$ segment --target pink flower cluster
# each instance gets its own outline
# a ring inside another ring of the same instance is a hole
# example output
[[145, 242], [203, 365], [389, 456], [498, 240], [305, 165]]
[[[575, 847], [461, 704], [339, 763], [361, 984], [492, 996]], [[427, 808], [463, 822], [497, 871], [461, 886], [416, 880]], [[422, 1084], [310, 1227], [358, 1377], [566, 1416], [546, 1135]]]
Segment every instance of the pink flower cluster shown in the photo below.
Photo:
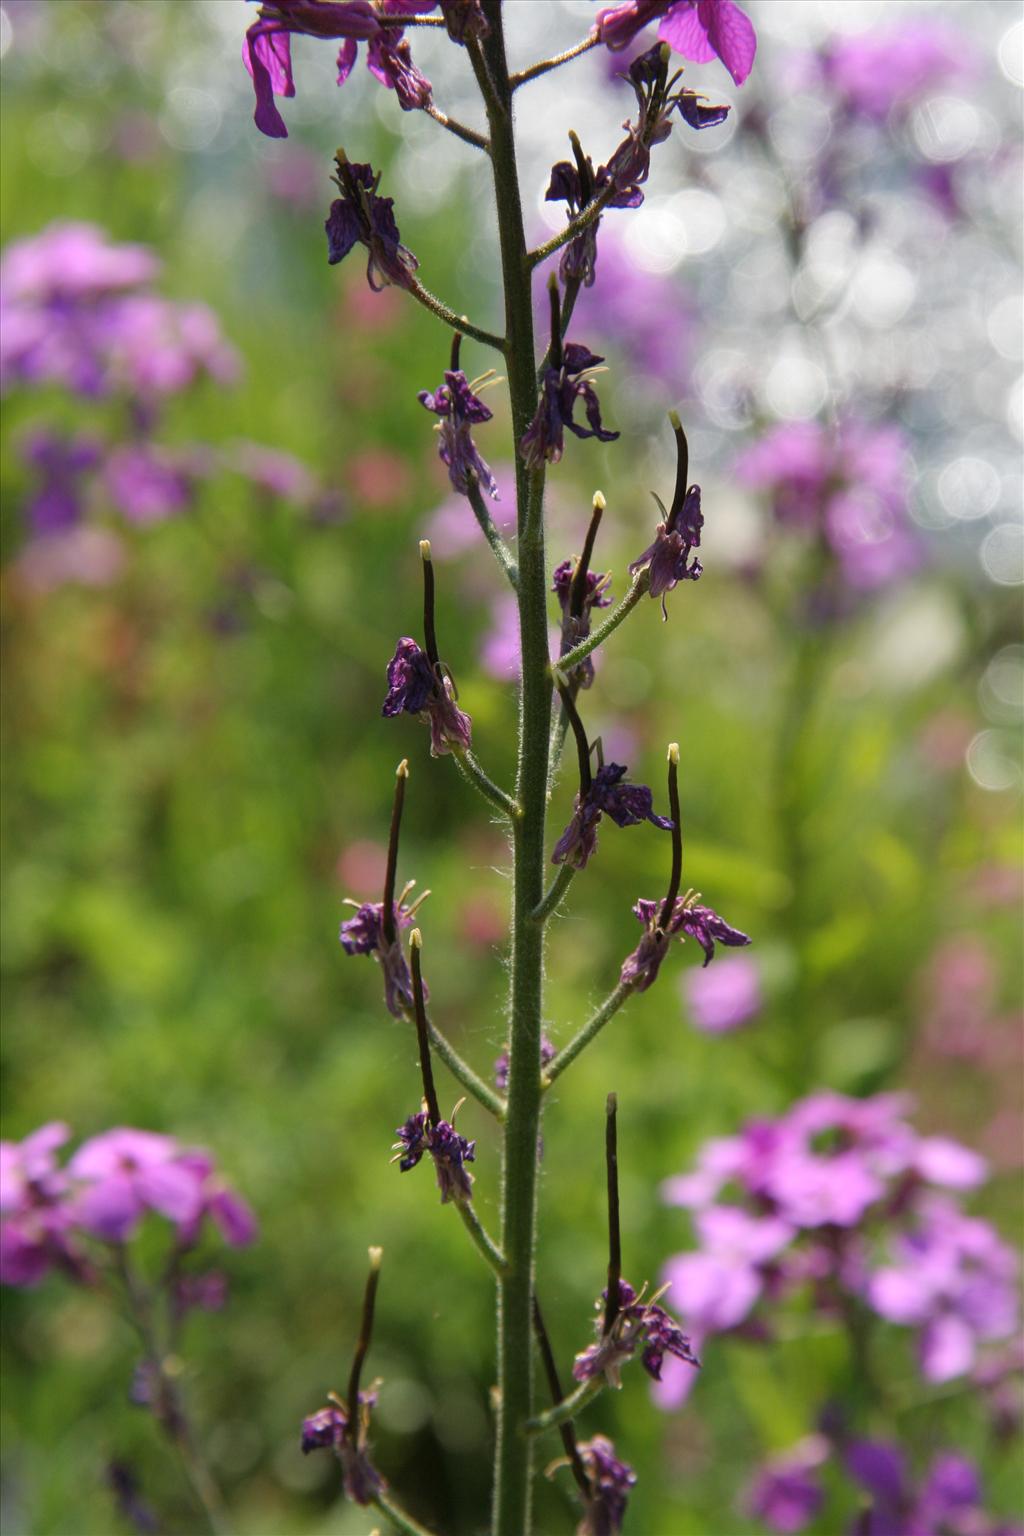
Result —
[[[988, 1222], [965, 1214], [960, 1199], [986, 1181], [987, 1165], [978, 1154], [945, 1137], [919, 1135], [907, 1121], [908, 1098], [894, 1093], [861, 1100], [822, 1091], [799, 1101], [781, 1118], [751, 1121], [738, 1136], [711, 1140], [702, 1148], [695, 1172], [669, 1180], [662, 1188], [667, 1203], [691, 1209], [699, 1246], [670, 1260], [661, 1278], [671, 1283], [671, 1300], [698, 1351], [708, 1335], [736, 1330], [762, 1338], [770, 1331], [772, 1311], [794, 1293], [808, 1294], [820, 1312], [842, 1318], [853, 1300], [886, 1321], [915, 1329], [921, 1372], [930, 1382], [942, 1382], [969, 1372], [983, 1343], [1012, 1337], [1018, 1325], [1016, 1257]], [[655, 1395], [665, 1408], [680, 1403], [692, 1386], [691, 1374], [669, 1364]], [[727, 1185], [738, 1190], [738, 1198], [722, 1200]]]
[[183, 1147], [171, 1136], [129, 1128], [115, 1128], [85, 1141], [62, 1167], [56, 1154], [72, 1135], [67, 1125], [52, 1121], [19, 1142], [0, 1141], [0, 1283], [21, 1287], [36, 1286], [53, 1268], [87, 1284], [95, 1274], [95, 1251], [88, 1240], [117, 1245], [130, 1241], [148, 1212], [155, 1212], [173, 1224], [175, 1249], [180, 1256], [196, 1247], [208, 1221], [230, 1246], [246, 1246], [257, 1237], [256, 1221], [246, 1202], [220, 1177], [208, 1151]]
[[919, 565], [922, 552], [908, 522], [911, 467], [907, 442], [897, 426], [871, 424], [848, 418], [835, 430], [818, 421], [779, 423], [742, 454], [735, 467], [741, 483], [769, 493], [775, 519], [779, 527], [824, 541], [834, 560], [834, 567], [843, 585], [852, 592], [866, 592], [885, 587]]

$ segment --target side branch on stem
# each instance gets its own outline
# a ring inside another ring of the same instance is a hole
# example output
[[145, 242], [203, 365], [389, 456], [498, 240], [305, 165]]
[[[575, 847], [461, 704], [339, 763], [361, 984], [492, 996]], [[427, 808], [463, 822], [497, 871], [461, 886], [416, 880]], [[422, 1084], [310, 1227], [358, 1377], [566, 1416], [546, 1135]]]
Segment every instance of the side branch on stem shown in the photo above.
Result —
[[649, 569], [645, 568], [638, 573], [629, 590], [604, 621], [589, 636], [559, 658], [557, 665], [559, 670], [568, 673], [596, 649], [619, 626], [647, 592], [649, 585]]
[[482, 134], [453, 118], [431, 103], [423, 109], [433, 120], [462, 141], [489, 154], [490, 150], [489, 140]]
[[560, 868], [541, 901], [531, 914], [532, 921], [543, 923], [554, 912], [568, 888], [576, 872], [576, 865], [566, 862]]
[[402, 1536], [433, 1536], [435, 1535], [400, 1508], [388, 1493], [379, 1492], [368, 1502], [379, 1511]]
[[431, 1046], [452, 1074], [467, 1091], [472, 1096], [500, 1122], [504, 1121], [507, 1107], [503, 1098], [483, 1081], [464, 1060], [438, 1028], [428, 1018], [427, 1023], [428, 1034]]
[[595, 32], [590, 34], [579, 43], [559, 54], [546, 59], [510, 76], [509, 82], [510, 88], [513, 92], [524, 84], [545, 74], [580, 56], [598, 44], [600, 40]]
[[529, 1436], [535, 1436], [566, 1424], [576, 1417], [589, 1402], [600, 1393], [605, 1384], [605, 1379], [603, 1375], [590, 1379], [580, 1384], [569, 1396], [562, 1399], [557, 1406], [527, 1420], [524, 1426], [525, 1433]]
[[596, 1036], [628, 999], [633, 989], [632, 985], [620, 982], [577, 1034], [551, 1061], [542, 1075], [542, 1086], [546, 1091]]
[[515, 560], [494, 523], [484, 501], [475, 475], [469, 475], [467, 496], [479, 526], [513, 589], [518, 589], [518, 570]]
[[513, 820], [517, 819], [521, 814], [521, 809], [516, 801], [489, 778], [472, 752], [467, 750], [452, 750], [451, 755], [457, 767], [465, 779], [470, 783], [505, 816]]
[[434, 315], [453, 329], [471, 337], [492, 348], [504, 355], [506, 348], [506, 339], [475, 325], [464, 316], [458, 314], [429, 291], [416, 279], [412, 277], [406, 290]]
[[613, 180], [574, 218], [569, 220], [564, 229], [543, 244], [528, 253], [526, 259], [531, 268], [538, 265], [589, 228], [599, 218], [619, 191]]

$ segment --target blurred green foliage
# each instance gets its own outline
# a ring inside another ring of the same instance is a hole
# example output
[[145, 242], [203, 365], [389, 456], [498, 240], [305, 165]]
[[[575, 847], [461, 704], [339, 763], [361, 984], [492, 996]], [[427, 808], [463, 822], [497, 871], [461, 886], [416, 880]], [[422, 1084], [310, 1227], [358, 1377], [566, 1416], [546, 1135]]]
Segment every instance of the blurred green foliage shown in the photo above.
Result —
[[[271, 197], [246, 134], [220, 154], [175, 151], [159, 138], [135, 161], [111, 147], [121, 118], [158, 110], [161, 80], [132, 65], [120, 7], [62, 1], [56, 27], [67, 49], [116, 50], [100, 89], [65, 64], [7, 77], [0, 199], [5, 240], [71, 216], [154, 246], [166, 263], [165, 292], [211, 303], [246, 361], [244, 382], [177, 403], [171, 436], [219, 442], [241, 435], [300, 455], [347, 497], [344, 521], [322, 527], [220, 476], [186, 519], [132, 535], [127, 572], [111, 588], [32, 594], [8, 580], [4, 616], [4, 1067], [8, 1137], [59, 1116], [84, 1137], [115, 1123], [162, 1129], [209, 1148], [260, 1213], [260, 1244], [229, 1258], [233, 1300], [224, 1315], [192, 1320], [188, 1391], [244, 1533], [366, 1532], [366, 1515], [339, 1503], [335, 1468], [298, 1452], [297, 1423], [345, 1380], [369, 1242], [386, 1251], [371, 1369], [387, 1381], [375, 1427], [381, 1465], [411, 1509], [453, 1536], [481, 1530], [487, 1503], [493, 1287], [425, 1170], [402, 1177], [388, 1162], [391, 1132], [417, 1104], [414, 1039], [381, 1008], [377, 968], [343, 957], [335, 937], [346, 889], [337, 865], [352, 843], [385, 839], [393, 765], [408, 754], [412, 770], [400, 872], [432, 888], [422, 919], [435, 1016], [482, 1072], [502, 1046], [507, 846], [486, 811], [411, 720], [381, 721], [382, 671], [397, 636], [418, 624], [416, 541], [446, 488], [415, 390], [437, 384], [448, 343], [422, 311], [383, 296], [378, 327], [357, 266], [326, 268], [317, 208], [298, 213]], [[748, 1032], [715, 1040], [690, 1028], [678, 988], [694, 949], [674, 953], [657, 988], [633, 1002], [557, 1087], [545, 1125], [539, 1280], [563, 1369], [585, 1341], [603, 1270], [603, 1101], [618, 1090], [626, 1273], [639, 1283], [690, 1240], [685, 1217], [659, 1204], [659, 1180], [688, 1166], [701, 1142], [822, 1083], [855, 1092], [906, 1084], [918, 1094], [920, 1124], [975, 1140], [1004, 1104], [998, 1076], [921, 1053], [921, 969], [941, 939], [981, 933], [998, 960], [1008, 1007], [1020, 956], [1012, 910], [988, 902], [977, 876], [1016, 860], [1016, 808], [928, 748], [937, 723], [971, 735], [980, 669], [1014, 621], [1008, 599], [930, 575], [832, 635], [799, 633], [793, 588], [766, 599], [747, 578], [710, 561], [701, 583], [676, 593], [668, 625], [650, 602], [615, 637], [585, 709], [592, 732], [626, 727], [637, 740], [632, 775], [660, 784], [665, 740], [681, 741], [688, 881], [757, 940], [769, 1005]], [[99, 1301], [57, 1281], [5, 1300], [5, 1529], [40, 1536], [112, 1530], [103, 1466], [114, 1453], [137, 1464], [148, 1496], [182, 1529], [199, 1528], [148, 1418], [126, 1403], [133, 1339]], [[687, 1409], [666, 1420], [637, 1379], [587, 1411], [584, 1433], [607, 1428], [640, 1475], [627, 1529], [644, 1536], [747, 1531], [740, 1492], [759, 1456], [801, 1437], [849, 1371], [842, 1339], [795, 1323], [771, 1348], [716, 1342]], [[607, 828], [549, 943], [550, 1033], [563, 1041], [612, 983], [637, 934], [629, 904], [663, 885], [667, 851], [653, 831]], [[479, 673], [475, 652], [501, 581], [482, 548], [439, 573], [439, 630], [489, 772], [509, 777], [515, 696]], [[638, 443], [571, 444], [554, 478], [558, 506], [552, 563], [579, 546], [593, 487], [609, 497], [601, 559], [617, 576], [649, 536], [647, 488], [637, 471]], [[437, 292], [494, 319], [494, 281], [457, 257], [471, 211], [455, 189], [440, 217], [403, 217], [402, 230]], [[956, 657], [912, 688], [887, 675], [885, 631], [904, 606], [937, 589], [956, 618]], [[895, 1335], [881, 1346], [907, 1407], [900, 1429], [917, 1452], [942, 1439], [979, 1452], [984, 1427], [968, 1397], [919, 1406], [909, 1344]], [[4, 549], [18, 549], [23, 475], [9, 447], [47, 401], [18, 397], [5, 410]], [[496, 1135], [472, 1102], [460, 1128], [478, 1139], [477, 1200], [488, 1225], [497, 1227]], [[70, 113], [94, 148], [70, 175], [58, 174], [55, 111]], [[569, 1529], [568, 1477], [539, 1481], [541, 1531]], [[397, 141], [368, 116], [349, 150], [386, 165]], [[384, 457], [378, 505], [353, 490], [352, 462], [371, 451]], [[180, 46], [198, 8], [163, 9], [160, 46]], [[999, 1458], [987, 1468], [995, 1503], [1013, 1499], [1013, 1467]], [[1013, 1178], [997, 1178], [986, 1197], [997, 1215], [1013, 1219]], [[508, 421], [501, 404], [480, 445], [493, 460]], [[220, 249], [218, 209], [227, 227], [246, 209], [242, 232]], [[562, 826], [573, 791], [560, 785], [551, 824]]]

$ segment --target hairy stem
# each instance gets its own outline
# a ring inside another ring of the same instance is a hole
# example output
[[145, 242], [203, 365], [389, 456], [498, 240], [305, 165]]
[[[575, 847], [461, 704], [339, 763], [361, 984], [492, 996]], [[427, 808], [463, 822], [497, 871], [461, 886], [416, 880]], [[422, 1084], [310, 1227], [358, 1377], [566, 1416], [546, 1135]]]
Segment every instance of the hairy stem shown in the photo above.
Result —
[[413, 277], [407, 290], [426, 308], [438, 318], [455, 330], [470, 336], [504, 354], [506, 344], [505, 339], [478, 326], [468, 320], [464, 315], [459, 316]]
[[559, 658], [557, 665], [560, 670], [567, 674], [597, 648], [618, 627], [647, 592], [649, 585], [649, 573], [646, 568], [639, 572], [627, 593], [604, 621], [589, 636]]
[[500, 1095], [486, 1084], [463, 1059], [447, 1039], [428, 1018], [427, 1025], [429, 1041], [440, 1060], [446, 1065], [451, 1073], [470, 1094], [500, 1122], [505, 1121], [506, 1105]]
[[414, 1519], [398, 1506], [389, 1494], [380, 1492], [370, 1500], [371, 1505], [384, 1515], [393, 1527], [405, 1536], [435, 1536], [429, 1530]]
[[518, 587], [518, 573], [515, 560], [494, 523], [487, 508], [475, 476], [470, 475], [468, 482], [469, 487], [467, 495], [479, 526], [513, 589]]
[[461, 1200], [456, 1202], [461, 1219], [475, 1245], [495, 1273], [500, 1277], [506, 1270], [505, 1258], [500, 1249], [483, 1226], [471, 1201]]
[[536, 79], [587, 52], [600, 41], [596, 33], [591, 33], [579, 43], [559, 54], [539, 62], [515, 74], [510, 77], [510, 86], [513, 91], [529, 81]]
[[[533, 1376], [532, 1305], [537, 1186], [537, 1141], [540, 1118], [540, 1055], [543, 979], [543, 926], [529, 920], [543, 896], [548, 748], [551, 704], [547, 631], [547, 584], [542, 511], [544, 471], [529, 472], [516, 450], [518, 542], [518, 599], [522, 662], [516, 795], [522, 814], [513, 824], [514, 869], [511, 950], [509, 1091], [503, 1158], [501, 1248], [508, 1266], [499, 1281], [498, 1352], [498, 1400], [492, 1536], [530, 1536], [532, 1448], [520, 1431], [531, 1410]], [[505, 304], [506, 356], [515, 445], [519, 443], [536, 409], [537, 394], [530, 276], [518, 180], [512, 117], [512, 90], [506, 62], [501, 0], [482, 0], [491, 33], [469, 51], [485, 100], [489, 124]]]
[[474, 755], [470, 750], [453, 749], [451, 755], [456, 766], [466, 780], [470, 783], [504, 815], [514, 820], [520, 813], [517, 802], [489, 778]]
[[542, 923], [554, 912], [568, 888], [576, 872], [576, 866], [567, 863], [562, 865], [554, 879], [549, 886], [543, 898], [531, 915], [534, 922]]
[[597, 1376], [582, 1383], [555, 1407], [528, 1420], [525, 1426], [526, 1433], [531, 1436], [540, 1434], [558, 1427], [574, 1418], [605, 1386], [604, 1376]]
[[455, 136], [474, 147], [478, 148], [486, 153], [490, 153], [490, 146], [486, 137], [464, 124], [446, 114], [434, 105], [430, 104], [424, 110], [437, 123]]

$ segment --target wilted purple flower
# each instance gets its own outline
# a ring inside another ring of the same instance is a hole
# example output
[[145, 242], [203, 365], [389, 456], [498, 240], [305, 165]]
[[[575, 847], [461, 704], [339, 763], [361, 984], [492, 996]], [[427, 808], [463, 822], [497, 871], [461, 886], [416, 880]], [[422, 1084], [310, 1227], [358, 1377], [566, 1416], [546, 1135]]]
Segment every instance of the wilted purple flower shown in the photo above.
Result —
[[328, 235], [328, 264], [336, 264], [346, 256], [357, 242], [363, 244], [369, 253], [367, 277], [370, 287], [377, 291], [390, 283], [408, 289], [414, 286], [418, 260], [401, 242], [393, 210], [393, 199], [377, 196], [380, 174], [375, 174], [369, 164], [349, 162], [340, 150], [336, 156], [337, 175], [333, 177], [343, 196], [332, 202], [325, 228]]
[[611, 1386], [621, 1387], [621, 1365], [634, 1354], [638, 1346], [643, 1346], [642, 1361], [644, 1368], [655, 1381], [660, 1380], [663, 1360], [666, 1353], [697, 1368], [700, 1363], [692, 1351], [689, 1340], [677, 1323], [656, 1301], [645, 1302], [629, 1283], [619, 1279], [619, 1307], [610, 1331], [604, 1332], [605, 1294], [595, 1304], [599, 1315], [596, 1324], [597, 1342], [575, 1356], [573, 1375], [577, 1381], [585, 1381], [603, 1374]]
[[[373, 954], [380, 961], [384, 974], [386, 1007], [396, 1017], [403, 1017], [413, 1005], [412, 979], [401, 941], [401, 931], [412, 925], [416, 908], [423, 897], [408, 907], [404, 903], [412, 887], [410, 882], [399, 896], [393, 908], [394, 939], [389, 943], [384, 931], [384, 906], [382, 902], [368, 902], [358, 906], [355, 915], [341, 923], [339, 937], [346, 954]], [[425, 997], [429, 994], [424, 984]]]
[[620, 827], [635, 825], [646, 820], [662, 830], [671, 830], [673, 822], [654, 813], [652, 791], [646, 786], [622, 782], [627, 771], [625, 766], [610, 762], [598, 768], [586, 793], [575, 797], [573, 816], [556, 845], [552, 857], [554, 864], [568, 862], [578, 869], [583, 869], [597, 848], [597, 827], [602, 815], [606, 814]]
[[698, 580], [703, 571], [701, 561], [696, 556], [690, 561], [691, 550], [699, 545], [704, 520], [701, 510], [701, 495], [699, 485], [689, 487], [679, 506], [672, 509], [658, 525], [654, 542], [628, 567], [633, 575], [646, 566], [649, 570], [649, 592], [652, 597], [662, 596], [663, 617], [668, 618], [664, 595], [682, 580]]
[[781, 1536], [790, 1536], [801, 1531], [814, 1520], [825, 1500], [818, 1470], [830, 1455], [830, 1445], [823, 1435], [814, 1435], [782, 1454], [773, 1457], [762, 1465], [748, 1494], [748, 1502], [751, 1514]]
[[203, 1202], [201, 1184], [194, 1169], [182, 1160], [182, 1147], [170, 1136], [122, 1127], [106, 1131], [80, 1145], [68, 1164], [69, 1175], [80, 1187], [74, 1202], [75, 1221], [88, 1231], [107, 1241], [119, 1243], [130, 1239], [147, 1210], [154, 1210], [172, 1220], [179, 1228], [187, 1230], [201, 1217]]
[[[369, 39], [367, 50], [367, 68], [382, 84], [395, 91], [400, 107], [405, 111], [425, 108], [431, 104], [432, 94], [431, 83], [413, 63], [410, 46], [400, 28], [382, 28]], [[356, 62], [358, 47], [354, 34], [342, 46], [337, 59], [337, 84], [345, 84]], [[381, 0], [380, 9], [383, 14], [407, 14], [433, 8], [424, 4], [422, 0], [413, 0], [411, 7], [402, 0]]]
[[491, 419], [493, 413], [474, 392], [461, 369], [445, 370], [443, 384], [434, 392], [420, 391], [417, 398], [424, 407], [441, 418], [439, 429], [439, 452], [441, 460], [448, 468], [449, 478], [455, 490], [465, 495], [469, 492], [469, 474], [473, 475], [484, 490], [495, 500], [499, 494], [498, 487], [490, 468], [477, 449], [470, 432], [471, 426]]
[[643, 201], [642, 185], [649, 176], [652, 147], [664, 142], [671, 135], [673, 111], [677, 110], [688, 126], [698, 130], [722, 124], [731, 109], [727, 106], [707, 104], [706, 98], [686, 88], [675, 89], [682, 75], [680, 70], [669, 79], [667, 50], [661, 45], [655, 46], [631, 62], [626, 75], [636, 95], [638, 113], [636, 123], [623, 122], [628, 136], [616, 149], [599, 174], [600, 185], [613, 184], [624, 201], [621, 206], [636, 207]]
[[[520, 451], [527, 466], [535, 470], [545, 461], [556, 463], [561, 459], [564, 447], [564, 432], [566, 428], [582, 439], [594, 437], [603, 442], [615, 440], [621, 434], [602, 428], [599, 400], [591, 382], [593, 372], [604, 361], [601, 356], [592, 353], [581, 343], [565, 343], [559, 364], [545, 368], [537, 411], [520, 443]], [[583, 399], [588, 425], [585, 429], [573, 420], [573, 415], [577, 399]]]
[[475, 1143], [460, 1135], [450, 1121], [440, 1120], [432, 1126], [425, 1111], [419, 1111], [395, 1131], [399, 1139], [396, 1145], [400, 1171], [408, 1171], [419, 1163], [426, 1151], [433, 1157], [442, 1203], [471, 1199], [473, 1178], [464, 1165], [475, 1160]]
[[344, 1493], [354, 1502], [365, 1507], [387, 1484], [371, 1462], [366, 1441], [370, 1409], [376, 1404], [377, 1394], [374, 1389], [358, 1392], [359, 1412], [359, 1425], [354, 1427], [350, 1426], [348, 1411], [339, 1399], [332, 1397], [332, 1403], [305, 1419], [302, 1425], [301, 1448], [304, 1454], [320, 1449], [333, 1449], [342, 1464]]
[[[494, 1075], [496, 1086], [501, 1093], [507, 1093], [509, 1068], [509, 1054], [507, 1046], [501, 1053], [494, 1063]], [[542, 1031], [540, 1049], [541, 1065], [542, 1069], [547, 1066], [557, 1053], [557, 1048], [551, 1040]]]
[[704, 952], [704, 966], [708, 965], [714, 956], [716, 942], [729, 947], [745, 946], [751, 942], [749, 936], [730, 925], [712, 909], [699, 904], [699, 897], [692, 891], [675, 900], [668, 922], [662, 926], [660, 918], [663, 903], [640, 898], [633, 908], [634, 914], [646, 930], [638, 948], [623, 963], [620, 979], [640, 991], [646, 991], [655, 980], [672, 938], [694, 937]]
[[431, 755], [438, 756], [451, 752], [468, 750], [471, 743], [471, 718], [456, 705], [453, 684], [448, 676], [432, 666], [425, 651], [411, 637], [401, 637], [387, 669], [388, 692], [381, 713], [389, 719], [405, 712], [418, 716], [431, 727]]
[[630, 1491], [636, 1484], [637, 1475], [629, 1465], [618, 1459], [613, 1442], [603, 1435], [596, 1435], [591, 1440], [580, 1442], [577, 1448], [590, 1483], [590, 1497], [581, 1522], [578, 1526], [576, 1536], [616, 1536], [621, 1530]]
[[119, 446], [111, 452], [104, 467], [104, 477], [107, 493], [114, 504], [131, 523], [145, 524], [162, 521], [187, 507], [193, 498], [193, 466], [167, 450], [145, 442]]
[[[564, 201], [567, 205], [567, 217], [570, 221], [582, 213], [609, 184], [615, 184], [615, 191], [604, 205], [609, 208], [636, 208], [643, 202], [644, 195], [640, 187], [616, 180], [608, 168], [602, 166], [595, 175], [591, 158], [584, 155], [578, 139], [570, 134], [576, 162], [560, 161], [553, 166], [549, 186], [545, 195], [546, 201]], [[563, 283], [576, 279], [585, 287], [591, 287], [594, 281], [597, 256], [597, 232], [602, 220], [599, 216], [565, 246], [560, 262], [559, 275]]]
[[30, 497], [26, 509], [32, 532], [38, 536], [48, 536], [63, 533], [81, 521], [87, 487], [82, 483], [100, 462], [101, 446], [96, 439], [80, 435], [71, 438], [59, 436], [42, 427], [32, 433], [22, 447], [22, 458], [39, 473], [42, 482]]
[[660, 17], [659, 37], [691, 62], [705, 63], [719, 57], [737, 85], [741, 85], [751, 72], [756, 51], [756, 36], [749, 18], [732, 0], [628, 0], [624, 4], [599, 12], [595, 29], [601, 42], [615, 51], [626, 48], [647, 24]]
[[370, 0], [268, 0], [261, 6], [258, 20], [249, 27], [243, 43], [243, 61], [253, 81], [256, 99], [254, 121], [261, 132], [272, 137], [287, 138], [287, 129], [274, 101], [274, 96], [293, 97], [295, 93], [290, 52], [291, 34], [302, 34], [327, 39], [367, 40], [375, 37], [383, 30]]
[[726, 1033], [738, 1028], [757, 1015], [762, 1006], [760, 975], [757, 963], [748, 957], [738, 956], [720, 959], [714, 967], [687, 971], [684, 980], [684, 991], [692, 1021], [695, 1027], [705, 1033], [716, 1034]]
[[[612, 600], [608, 590], [611, 578], [609, 573], [599, 574], [588, 569], [579, 613], [573, 613], [573, 593], [576, 565], [574, 561], [568, 560], [561, 563], [554, 572], [552, 589], [557, 596], [562, 613], [560, 655], [564, 655], [590, 634], [592, 609], [610, 606]], [[573, 677], [584, 690], [592, 685], [595, 673], [593, 657], [588, 655], [577, 669], [573, 669]]]

